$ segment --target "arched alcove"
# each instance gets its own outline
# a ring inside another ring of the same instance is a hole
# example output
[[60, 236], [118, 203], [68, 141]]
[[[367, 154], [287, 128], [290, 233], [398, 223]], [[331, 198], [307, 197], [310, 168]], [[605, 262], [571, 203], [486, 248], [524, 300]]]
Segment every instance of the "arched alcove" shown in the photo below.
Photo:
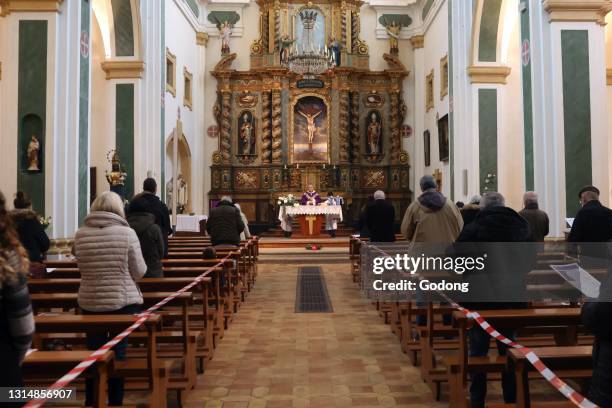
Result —
[[[185, 205], [184, 213], [189, 213], [193, 211], [193, 200], [192, 193], [193, 189], [191, 168], [192, 170], [191, 150], [188, 141], [183, 133], [179, 138], [178, 143], [177, 157], [178, 165], [178, 174], [181, 175], [187, 184], [187, 195], [188, 199]], [[172, 134], [167, 138], [166, 145], [166, 178], [167, 182], [165, 187], [166, 197], [169, 197], [168, 192], [168, 188], [171, 184], [174, 176], [174, 143], [173, 136]], [[168, 200], [167, 204], [169, 208], [172, 206], [172, 202]]]

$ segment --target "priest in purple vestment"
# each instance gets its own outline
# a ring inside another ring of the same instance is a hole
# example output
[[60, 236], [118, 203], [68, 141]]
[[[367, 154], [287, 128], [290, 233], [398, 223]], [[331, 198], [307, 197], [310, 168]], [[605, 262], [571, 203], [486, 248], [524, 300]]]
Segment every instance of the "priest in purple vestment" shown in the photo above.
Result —
[[322, 200], [319, 194], [315, 191], [314, 192], [314, 187], [311, 183], [308, 187], [307, 191], [302, 195], [301, 202], [302, 205], [318, 205], [320, 204]]

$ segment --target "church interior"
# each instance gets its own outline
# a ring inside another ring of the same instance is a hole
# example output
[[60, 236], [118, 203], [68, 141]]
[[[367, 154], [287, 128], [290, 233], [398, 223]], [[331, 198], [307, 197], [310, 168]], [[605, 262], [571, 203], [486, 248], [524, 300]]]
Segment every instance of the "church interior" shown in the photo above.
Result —
[[[406, 253], [419, 242], [452, 244], [485, 238], [467, 227], [484, 224], [489, 206], [504, 207], [512, 220], [498, 228], [509, 234], [515, 222], [526, 224], [537, 256], [525, 287], [545, 285], [547, 291], [566, 294], [575, 285], [552, 265], [572, 265], [597, 279], [597, 295], [605, 295], [607, 267], [586, 265], [572, 243], [612, 241], [612, 163], [612, 0], [0, 0], [0, 302], [8, 298], [15, 254], [29, 255], [23, 285], [32, 322], [27, 350], [0, 352], [1, 364], [15, 360], [16, 369], [0, 377], [0, 387], [56, 390], [55, 394], [31, 393], [16, 403], [0, 392], [0, 405], [14, 406], [289, 407], [611, 407], [612, 395], [601, 386], [611, 377], [612, 332], [596, 330], [583, 320], [592, 297], [573, 298], [469, 311], [455, 302], [451, 291], [436, 301], [372, 299], [364, 288], [372, 272], [370, 254]], [[96, 246], [84, 236], [101, 232], [109, 219], [127, 235]], [[100, 298], [121, 298], [116, 308], [88, 307], [84, 286], [96, 284]], [[0, 349], [11, 342], [9, 305], [0, 304]], [[238, 213], [236, 240], [226, 238], [228, 213]], [[130, 215], [142, 212], [151, 216], [145, 233]], [[488, 333], [477, 348], [476, 330]], [[147, 266], [139, 277], [135, 257]], [[595, 350], [609, 350], [605, 364]], [[509, 242], [501, 232], [490, 242]], [[23, 226], [30, 213], [37, 226]], [[476, 209], [476, 219], [466, 219], [469, 209]], [[12, 248], [17, 235], [24, 247]]]

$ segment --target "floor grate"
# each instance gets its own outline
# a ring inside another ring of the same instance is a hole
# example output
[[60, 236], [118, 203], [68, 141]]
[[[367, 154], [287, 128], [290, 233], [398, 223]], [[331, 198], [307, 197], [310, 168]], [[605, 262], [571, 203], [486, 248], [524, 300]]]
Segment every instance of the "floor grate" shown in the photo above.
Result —
[[332, 313], [333, 309], [327, 289], [324, 275], [321, 267], [305, 266], [307, 267], [299, 267], [296, 289], [296, 294], [295, 313]]

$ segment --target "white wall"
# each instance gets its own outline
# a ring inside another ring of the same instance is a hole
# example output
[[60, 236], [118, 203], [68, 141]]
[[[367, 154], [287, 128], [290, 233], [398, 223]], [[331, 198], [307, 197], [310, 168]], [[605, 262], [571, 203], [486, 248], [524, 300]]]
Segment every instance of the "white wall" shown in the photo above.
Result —
[[[165, 141], [169, 140], [176, 125], [178, 110], [180, 108], [184, 134], [187, 140], [192, 156], [192, 162], [190, 196], [190, 205], [193, 212], [200, 213], [206, 213], [205, 198], [206, 191], [203, 180], [209, 179], [210, 154], [203, 153], [202, 143], [207, 125], [202, 122], [202, 116], [205, 110], [201, 95], [204, 91], [201, 78], [204, 76], [203, 59], [200, 55], [201, 50], [196, 41], [196, 29], [185, 14], [190, 12], [186, 5], [170, 0], [166, 0], [165, 5], [166, 46], [170, 52], [176, 56], [176, 97], [165, 91]], [[184, 105], [184, 67], [193, 75], [192, 86], [193, 103], [192, 110]], [[166, 183], [172, 178], [173, 163], [171, 157], [167, 157], [165, 165]]]
[[[434, 70], [434, 108], [427, 111], [423, 108], [425, 112], [424, 121], [424, 129], [419, 132], [415, 132], [416, 144], [415, 152], [422, 157], [418, 162], [420, 166], [414, 170], [416, 195], [420, 194], [418, 187], [418, 181], [424, 174], [433, 174], [437, 168], [442, 172], [442, 190], [445, 195], [450, 196], [450, 171], [449, 162], [443, 162], [439, 160], [439, 148], [437, 119], [441, 118], [449, 113], [449, 98], [448, 94], [441, 100], [441, 80], [440, 63], [441, 59], [448, 55], [448, 6], [446, 2], [439, 8], [437, 13], [425, 34], [425, 41], [422, 76], [421, 78], [415, 78], [415, 82], [421, 80], [423, 95], [418, 95], [415, 103], [425, 106], [426, 100], [425, 94], [426, 90], [426, 76]], [[428, 168], [424, 166], [424, 157], [423, 134], [424, 130], [429, 130], [431, 134], [430, 144], [431, 158], [431, 164]]]

